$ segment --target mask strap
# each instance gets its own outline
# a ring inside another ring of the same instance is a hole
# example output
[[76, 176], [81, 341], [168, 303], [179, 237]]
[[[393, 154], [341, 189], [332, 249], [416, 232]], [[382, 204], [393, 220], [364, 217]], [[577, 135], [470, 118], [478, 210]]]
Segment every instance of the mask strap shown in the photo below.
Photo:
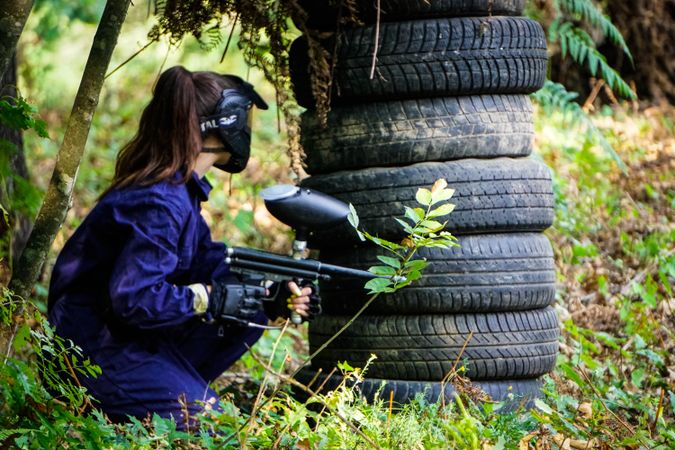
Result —
[[224, 146], [219, 146], [217, 147], [202, 147], [201, 152], [204, 153], [216, 153], [227, 152], [231, 151], [226, 147]]

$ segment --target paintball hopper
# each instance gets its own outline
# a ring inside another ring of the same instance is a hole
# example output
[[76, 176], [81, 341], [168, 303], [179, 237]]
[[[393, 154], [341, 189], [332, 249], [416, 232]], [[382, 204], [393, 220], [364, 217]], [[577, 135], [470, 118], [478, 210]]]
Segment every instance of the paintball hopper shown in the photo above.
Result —
[[347, 204], [337, 199], [312, 189], [286, 184], [279, 184], [267, 188], [261, 191], [261, 195], [269, 212], [278, 220], [294, 229], [296, 233], [296, 240], [306, 241], [310, 232], [313, 230], [329, 228], [345, 221], [349, 213], [349, 208]]

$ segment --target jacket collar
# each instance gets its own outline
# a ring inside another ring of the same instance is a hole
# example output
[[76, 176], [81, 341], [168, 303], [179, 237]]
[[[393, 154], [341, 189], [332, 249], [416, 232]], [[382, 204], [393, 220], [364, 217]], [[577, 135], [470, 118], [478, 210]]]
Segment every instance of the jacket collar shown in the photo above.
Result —
[[190, 178], [187, 183], [188, 188], [192, 193], [196, 194], [201, 202], [206, 201], [212, 189], [212, 186], [205, 176], [200, 179], [197, 173], [193, 171]]

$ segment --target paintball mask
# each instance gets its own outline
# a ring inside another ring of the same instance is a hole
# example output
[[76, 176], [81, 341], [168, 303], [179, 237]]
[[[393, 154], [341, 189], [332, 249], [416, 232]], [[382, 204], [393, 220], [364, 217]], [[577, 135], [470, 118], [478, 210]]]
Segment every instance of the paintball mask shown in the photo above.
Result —
[[224, 77], [230, 79], [236, 83], [238, 87], [224, 89], [212, 115], [200, 118], [200, 129], [203, 137], [211, 133], [217, 134], [224, 144], [224, 148], [202, 149], [206, 152], [216, 152], [227, 151], [232, 155], [226, 164], [216, 164], [215, 167], [230, 173], [239, 173], [246, 167], [250, 154], [251, 130], [249, 119], [251, 114], [250, 110], [253, 105], [264, 110], [268, 109], [268, 105], [254, 89], [252, 85], [236, 76], [224, 75]]

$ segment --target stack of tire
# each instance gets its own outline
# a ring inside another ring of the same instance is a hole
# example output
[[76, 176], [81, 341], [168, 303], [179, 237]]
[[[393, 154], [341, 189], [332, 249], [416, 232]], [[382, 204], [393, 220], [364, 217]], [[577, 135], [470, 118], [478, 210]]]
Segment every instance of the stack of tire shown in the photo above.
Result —
[[[532, 398], [539, 394], [542, 375], [553, 369], [558, 349], [559, 324], [552, 306], [555, 295], [555, 270], [551, 245], [542, 232], [553, 223], [554, 203], [550, 170], [530, 155], [533, 144], [533, 111], [528, 95], [543, 86], [547, 62], [545, 35], [537, 22], [521, 16], [525, 0], [381, 0], [379, 18], [375, 0], [354, 0], [364, 25], [339, 31], [325, 46], [334, 57], [332, 100], [327, 129], [319, 124], [309, 83], [307, 42], [303, 36], [291, 48], [291, 72], [297, 99], [307, 109], [302, 118], [302, 138], [309, 175], [301, 184], [355, 205], [364, 231], [396, 242], [405, 234], [393, 218], [403, 216], [404, 206], [415, 206], [415, 192], [443, 177], [455, 192], [452, 202], [457, 206], [449, 216], [439, 218], [458, 239], [459, 246], [451, 249], [425, 248], [417, 254], [429, 262], [421, 278], [403, 290], [378, 298], [351, 326], [312, 360], [312, 366], [299, 373], [299, 379], [330, 390], [343, 380], [341, 374], [328, 375], [341, 360], [360, 368], [375, 354], [359, 390], [368, 400], [378, 396], [404, 404], [421, 392], [431, 401], [452, 397], [458, 387], [441, 381], [453, 370], [466, 377], [496, 400]], [[343, 279], [321, 285], [325, 313], [309, 325], [309, 345], [312, 353], [336, 333], [368, 299], [362, 281]], [[360, 243], [353, 229], [346, 225], [314, 233], [309, 245], [320, 250], [321, 261], [363, 269], [381, 264], [376, 257], [387, 253], [377, 246]], [[306, 0], [310, 26], [329, 28], [338, 14], [330, 0]], [[374, 52], [377, 58], [374, 78], [370, 74]]]

